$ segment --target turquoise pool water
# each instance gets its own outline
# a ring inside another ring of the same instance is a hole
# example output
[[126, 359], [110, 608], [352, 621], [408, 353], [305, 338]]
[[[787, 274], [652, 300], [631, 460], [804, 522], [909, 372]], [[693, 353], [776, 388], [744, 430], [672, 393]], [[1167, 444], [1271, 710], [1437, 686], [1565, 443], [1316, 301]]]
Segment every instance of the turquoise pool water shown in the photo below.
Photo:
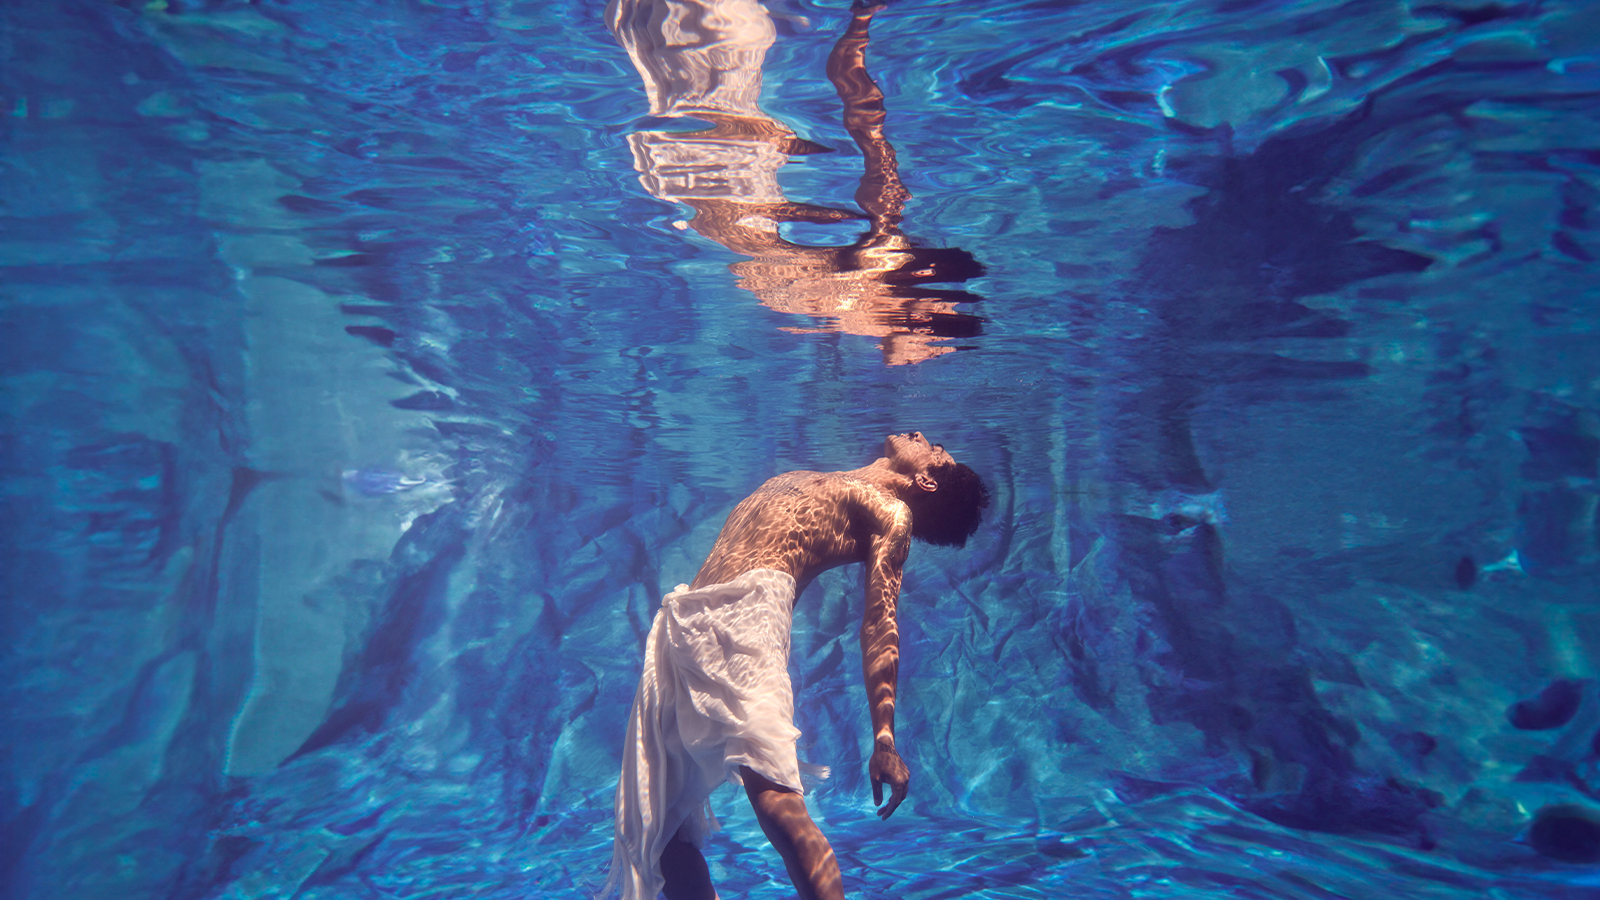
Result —
[[[797, 603], [793, 658], [801, 755], [835, 773], [808, 798], [857, 898], [1600, 897], [1600, 492], [1600, 358], [1594, 333], [1600, 290], [1600, 9], [1571, 2], [899, 2], [842, 45], [850, 10], [840, 2], [637, 3], [610, 17], [602, 3], [20, 0], [0, 9], [0, 224], [6, 583], [0, 862], [6, 895], [21, 898], [587, 897], [603, 881], [620, 744], [645, 632], [661, 595], [692, 576], [731, 506], [772, 473], [863, 464], [890, 430], [922, 429], [986, 477], [997, 502], [965, 551], [916, 546], [904, 582], [898, 738], [914, 779], [906, 807], [879, 823], [864, 776], [868, 731], [856, 653], [860, 574], [832, 572]], [[726, 829], [706, 849], [723, 897], [790, 897], [783, 870], [736, 791], [712, 798]]]

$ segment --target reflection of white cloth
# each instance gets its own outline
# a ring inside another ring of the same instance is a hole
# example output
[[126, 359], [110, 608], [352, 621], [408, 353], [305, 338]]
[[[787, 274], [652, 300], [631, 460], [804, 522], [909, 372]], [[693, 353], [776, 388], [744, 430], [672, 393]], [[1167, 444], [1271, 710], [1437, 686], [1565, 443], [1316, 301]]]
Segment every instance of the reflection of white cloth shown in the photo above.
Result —
[[[710, 113], [772, 123], [759, 106], [764, 56], [776, 37], [769, 13], [755, 0], [611, 0], [606, 11], [608, 24], [633, 61], [649, 96], [652, 116], [676, 117]], [[753, 136], [708, 138], [704, 134], [644, 132], [629, 137], [641, 181], [652, 195], [664, 200], [729, 199], [752, 203], [784, 201], [775, 173], [790, 159], [776, 143]], [[775, 134], [788, 131], [773, 121]]]
[[615, 37], [632, 58], [649, 94], [652, 116], [677, 116], [709, 111], [745, 116], [764, 116], [759, 107], [762, 63], [777, 34], [770, 17], [757, 0], [611, 0], [606, 9], [606, 19]]
[[786, 199], [777, 181], [777, 170], [789, 161], [789, 156], [771, 141], [757, 139], [709, 138], [691, 133], [639, 132], [628, 137], [641, 182], [650, 194], [665, 201], [720, 199], [749, 203], [781, 203]]
[[713, 789], [728, 781], [742, 783], [737, 768], [745, 765], [775, 783], [799, 792], [802, 788], [795, 744], [800, 732], [793, 724], [793, 691], [787, 668], [795, 582], [790, 575], [771, 569], [755, 569], [727, 583], [691, 590], [683, 584], [665, 597], [647, 640], [644, 666], [632, 708], [615, 806], [615, 840], [610, 885], [621, 883], [624, 900], [654, 900], [664, 883], [658, 862], [663, 849], [676, 833], [697, 846], [718, 826], [706, 801]]

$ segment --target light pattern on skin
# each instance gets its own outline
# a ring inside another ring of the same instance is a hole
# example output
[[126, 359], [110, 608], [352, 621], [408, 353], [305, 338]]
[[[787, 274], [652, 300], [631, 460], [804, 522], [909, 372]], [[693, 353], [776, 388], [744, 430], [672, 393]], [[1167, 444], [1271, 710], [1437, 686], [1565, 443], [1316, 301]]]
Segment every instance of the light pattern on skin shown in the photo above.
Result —
[[[874, 739], [869, 774], [880, 816], [888, 818], [905, 798], [910, 774], [895, 748], [893, 723], [899, 658], [897, 608], [903, 568], [911, 540], [912, 510], [909, 501], [938, 488], [929, 469], [955, 462], [941, 446], [932, 445], [918, 432], [887, 437], [883, 457], [865, 468], [842, 472], [791, 472], [771, 478], [734, 509], [691, 587], [724, 583], [756, 568], [771, 568], [795, 577], [797, 599], [818, 573], [844, 564], [865, 563], [865, 602], [860, 637], [864, 678]], [[883, 805], [882, 786], [890, 786], [890, 799]]]
[[[891, 816], [907, 795], [910, 773], [894, 746], [894, 715], [898, 660], [897, 602], [912, 532], [913, 508], [921, 497], [939, 489], [931, 471], [955, 462], [945, 450], [914, 432], [887, 437], [883, 457], [863, 468], [841, 472], [789, 472], [768, 480], [734, 509], [690, 588], [728, 583], [755, 569], [773, 569], [796, 579], [796, 602], [819, 572], [857, 562], [864, 564], [865, 602], [860, 636], [864, 675], [875, 745], [867, 768], [881, 817]], [[802, 900], [843, 900], [842, 877], [831, 845], [809, 816], [803, 797], [743, 766], [740, 773], [760, 827], [778, 851]], [[716, 898], [704, 857], [696, 847], [677, 836], [665, 847], [660, 860], [668, 900]], [[891, 788], [885, 803], [882, 786]]]
[[790, 574], [796, 580], [798, 596], [821, 571], [852, 563], [871, 562], [867, 572], [869, 592], [874, 580], [894, 570], [895, 593], [910, 539], [911, 511], [905, 499], [938, 487], [927, 473], [930, 468], [955, 462], [941, 446], [929, 444], [921, 434], [891, 435], [885, 442], [884, 457], [861, 469], [839, 472], [790, 471], [766, 481], [733, 510], [691, 588], [725, 582], [755, 568], [770, 568]]

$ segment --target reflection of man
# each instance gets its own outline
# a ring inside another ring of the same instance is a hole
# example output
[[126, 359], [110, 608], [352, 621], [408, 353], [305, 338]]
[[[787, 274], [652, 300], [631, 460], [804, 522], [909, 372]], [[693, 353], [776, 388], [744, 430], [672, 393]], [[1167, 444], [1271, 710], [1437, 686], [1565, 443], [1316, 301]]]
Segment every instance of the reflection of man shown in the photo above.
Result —
[[[878, 336], [888, 364], [916, 363], [952, 350], [938, 341], [979, 333], [979, 319], [956, 311], [956, 304], [980, 299], [964, 291], [924, 288], [930, 282], [964, 281], [982, 274], [983, 266], [959, 248], [915, 248], [899, 227], [909, 193], [899, 179], [894, 151], [884, 135], [883, 95], [864, 68], [869, 24], [876, 7], [855, 9], [847, 31], [831, 52], [826, 70], [845, 105], [844, 125], [864, 154], [865, 170], [855, 197], [864, 213], [788, 201], [777, 183], [777, 170], [793, 156], [823, 151], [759, 108], [762, 61], [775, 36], [772, 21], [755, 0], [611, 0], [607, 21], [634, 61], [650, 95], [652, 116], [694, 118], [711, 123], [711, 129], [689, 132], [640, 132], [629, 137], [642, 183], [655, 197], [688, 205], [696, 212], [688, 227], [749, 259], [731, 266], [741, 285], [774, 309], [824, 320], [818, 330]], [[814, 246], [792, 243], [779, 234], [781, 223], [845, 223], [862, 221], [868, 231], [848, 246]]]
[[866, 567], [865, 609], [859, 638], [875, 747], [868, 766], [876, 802], [882, 803], [882, 785], [890, 785], [890, 799], [878, 811], [886, 819], [906, 797], [909, 773], [895, 748], [893, 719], [898, 661], [897, 602], [910, 539], [963, 547], [988, 503], [987, 489], [975, 473], [918, 433], [889, 436], [881, 459], [853, 472], [790, 472], [767, 481], [733, 510], [694, 582], [666, 596], [648, 637], [644, 667], [630, 716], [615, 809], [615, 840], [610, 887], [621, 883], [624, 900], [654, 900], [660, 890], [671, 900], [716, 897], [700, 847], [714, 824], [706, 798], [724, 780], [743, 784], [763, 831], [781, 855], [796, 889], [805, 900], [843, 900], [840, 872], [830, 845], [809, 816], [802, 795], [787, 657], [793, 603], [815, 576], [830, 568], [861, 561]]

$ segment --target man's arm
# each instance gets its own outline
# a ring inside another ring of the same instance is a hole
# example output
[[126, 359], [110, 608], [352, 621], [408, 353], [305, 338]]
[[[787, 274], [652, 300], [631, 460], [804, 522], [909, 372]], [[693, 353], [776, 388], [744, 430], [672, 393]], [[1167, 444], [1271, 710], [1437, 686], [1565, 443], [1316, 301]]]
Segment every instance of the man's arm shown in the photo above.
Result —
[[906, 507], [899, 505], [889, 514], [885, 529], [873, 538], [866, 562], [866, 587], [865, 610], [860, 635], [864, 675], [875, 747], [868, 767], [876, 803], [882, 803], [882, 785], [887, 782], [892, 790], [890, 800], [877, 811], [885, 819], [896, 810], [907, 794], [909, 771], [895, 750], [894, 737], [894, 712], [898, 665], [898, 633], [896, 611], [905, 560], [908, 554], [910, 538], [910, 514]]
[[886, 116], [883, 93], [867, 72], [865, 58], [870, 20], [881, 5], [856, 3], [852, 8], [852, 20], [830, 54], [827, 64], [827, 74], [844, 104], [844, 126], [863, 152], [864, 170], [854, 199], [871, 217], [873, 234], [897, 233], [910, 194], [898, 174], [896, 154], [884, 131]]

